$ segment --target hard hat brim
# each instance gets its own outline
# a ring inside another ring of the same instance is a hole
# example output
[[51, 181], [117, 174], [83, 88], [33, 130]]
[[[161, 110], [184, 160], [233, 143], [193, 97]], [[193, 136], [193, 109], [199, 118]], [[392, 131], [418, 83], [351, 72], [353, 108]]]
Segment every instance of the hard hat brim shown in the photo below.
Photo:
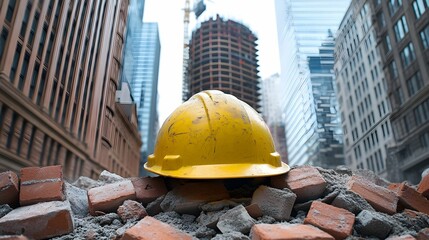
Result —
[[285, 163], [281, 162], [281, 166], [279, 167], [268, 164], [248, 164], [208, 165], [188, 166], [184, 166], [174, 170], [166, 170], [159, 166], [148, 167], [146, 162], [144, 168], [148, 171], [162, 176], [169, 177], [185, 179], [221, 179], [242, 178], [265, 177], [280, 175], [285, 173], [289, 171], [290, 167]]

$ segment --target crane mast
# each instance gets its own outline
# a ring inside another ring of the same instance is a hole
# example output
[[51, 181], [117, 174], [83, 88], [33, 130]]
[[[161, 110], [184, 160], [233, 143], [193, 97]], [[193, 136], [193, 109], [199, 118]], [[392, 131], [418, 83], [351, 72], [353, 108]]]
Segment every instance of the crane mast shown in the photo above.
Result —
[[185, 0], [184, 15], [184, 33], [183, 56], [183, 74], [182, 97], [182, 101], [184, 101], [188, 100], [190, 92], [189, 91], [189, 78], [188, 74], [189, 58], [189, 36], [188, 32], [190, 20], [190, 15], [193, 11], [197, 19], [205, 10], [206, 6], [203, 0], [198, 0], [194, 7], [194, 9], [191, 9], [190, 4], [190, 0]]
[[185, 2], [184, 15], [184, 34], [183, 55], [183, 74], [182, 97], [182, 101], [186, 101], [188, 99], [189, 91], [188, 85], [189, 85], [188, 73], [189, 51], [189, 37], [188, 30], [189, 26], [191, 9], [190, 8], [190, 0], [186, 0]]

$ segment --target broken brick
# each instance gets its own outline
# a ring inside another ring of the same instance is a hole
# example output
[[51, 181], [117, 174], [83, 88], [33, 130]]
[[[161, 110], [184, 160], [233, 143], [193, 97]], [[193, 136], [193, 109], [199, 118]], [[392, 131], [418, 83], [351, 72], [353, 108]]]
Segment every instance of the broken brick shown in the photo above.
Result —
[[134, 186], [136, 193], [136, 199], [144, 204], [145, 206], [159, 197], [166, 194], [167, 193], [167, 189], [164, 180], [164, 178], [160, 177], [141, 177], [139, 178], [135, 178], [131, 180]]
[[422, 194], [422, 195], [428, 199], [429, 199], [429, 174], [428, 174], [424, 176], [418, 186], [418, 187], [417, 191]]
[[397, 184], [390, 184], [389, 189], [393, 190], [399, 197], [399, 199], [400, 203], [406, 207], [414, 209], [424, 213], [429, 214], [429, 200], [427, 199], [418, 192], [413, 188], [409, 186], [404, 182], [405, 183]]
[[124, 222], [136, 220], [139, 220], [143, 218], [148, 215], [145, 209], [141, 203], [131, 200], [125, 200], [123, 204], [118, 208], [117, 212], [120, 217], [123, 221]]
[[279, 189], [288, 188], [292, 190], [297, 196], [297, 201], [302, 202], [316, 199], [322, 196], [327, 184], [323, 177], [320, 173], [315, 167], [309, 166], [305, 166], [303, 167], [299, 167], [291, 170], [287, 173], [282, 175], [271, 177], [271, 186]]
[[329, 234], [315, 227], [310, 225], [300, 224], [293, 224], [289, 225], [281, 224], [257, 224], [252, 227], [251, 232], [252, 240], [293, 240], [297, 239], [310, 240], [316, 239], [321, 240], [334, 240], [335, 238]]
[[397, 213], [396, 212], [398, 202], [398, 198], [394, 192], [388, 189], [381, 187], [363, 179], [358, 177], [353, 176], [348, 182], [347, 185], [348, 190], [352, 191], [356, 193], [366, 200], [375, 210], [391, 214]]
[[63, 183], [62, 166], [58, 165], [53, 166], [41, 167], [29, 167], [21, 169], [21, 173], [20, 192], [19, 199], [21, 206], [34, 204], [36, 203], [50, 201], [63, 201], [65, 198], [63, 191]]
[[252, 218], [256, 219], [263, 216], [262, 210], [260, 208], [258, 204], [250, 204], [250, 205], [245, 207], [245, 208], [248, 213]]
[[429, 238], [429, 227], [427, 228], [423, 228], [425, 229], [420, 230], [416, 237], [417, 240], [428, 240]]
[[50, 201], [22, 207], [15, 209], [4, 217], [0, 219], [0, 234], [5, 234], [14, 235], [25, 234], [26, 237], [37, 239], [44, 239], [63, 235], [73, 231], [73, 224], [70, 206], [68, 202]]
[[305, 224], [310, 224], [321, 229], [335, 237], [337, 239], [343, 239], [352, 234], [354, 222], [355, 222], [355, 215], [352, 213], [344, 209], [335, 207], [318, 201], [313, 201], [309, 211], [304, 221]]
[[296, 199], [296, 195], [290, 190], [286, 188], [282, 190], [262, 185], [255, 190], [253, 194], [251, 204], [257, 204], [261, 209], [263, 214], [270, 216], [278, 220], [289, 220], [291, 212]]
[[95, 215], [95, 211], [108, 212], [116, 212], [119, 206], [126, 200], [135, 200], [135, 192], [134, 187], [130, 180], [126, 180], [119, 182], [113, 183], [98, 187], [93, 188], [88, 190], [88, 196], [89, 210], [91, 215]]
[[198, 215], [200, 212], [200, 206], [208, 202], [216, 201], [229, 198], [229, 194], [224, 185], [220, 182], [199, 182], [197, 183], [190, 183], [177, 187], [171, 191], [167, 193], [164, 199], [161, 203], [161, 208], [165, 211], [174, 211], [183, 214], [189, 214]]
[[141, 220], [135, 225], [127, 230], [124, 234], [121, 240], [151, 240], [155, 239], [172, 240], [191, 240], [193, 237], [175, 228], [152, 217], [148, 216]]
[[19, 199], [19, 181], [18, 177], [15, 173], [11, 171], [7, 171], [7, 172], [0, 173], [0, 205], [5, 204], [11, 205], [14, 206], [18, 205]]

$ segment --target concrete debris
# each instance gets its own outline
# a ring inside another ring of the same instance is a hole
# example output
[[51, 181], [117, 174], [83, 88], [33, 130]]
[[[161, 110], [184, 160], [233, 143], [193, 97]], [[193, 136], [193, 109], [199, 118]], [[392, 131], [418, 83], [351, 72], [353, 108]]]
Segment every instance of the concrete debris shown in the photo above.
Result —
[[255, 224], [255, 220], [250, 216], [246, 210], [242, 205], [239, 205], [228, 211], [219, 217], [219, 220], [216, 226], [217, 226], [219, 230], [223, 233], [238, 232], [245, 234], [249, 234], [251, 227]]
[[88, 214], [89, 210], [87, 192], [86, 190], [76, 187], [71, 184], [67, 182], [66, 181], [64, 186], [65, 186], [64, 190], [66, 197], [70, 203], [72, 211], [74, 215], [84, 217]]
[[[8, 239], [55, 239], [59, 240], [86, 239], [154, 239], [155, 235], [164, 239], [229, 239], [233, 240], [266, 239], [428, 239], [429, 233], [428, 197], [429, 175], [425, 175], [418, 185], [412, 186], [406, 183], [389, 183], [370, 171], [352, 171], [344, 167], [333, 169], [305, 166], [293, 168], [289, 173], [268, 178], [213, 180], [188, 180], [159, 177], [146, 177], [125, 179], [115, 174], [103, 172], [98, 181], [83, 177], [71, 184], [62, 179], [62, 166], [50, 166], [41, 168], [23, 168], [21, 179], [13, 172], [0, 173], [0, 213], [0, 235], [7, 235]], [[4, 197], [8, 190], [13, 197]]]
[[383, 239], [387, 237], [391, 230], [392, 226], [386, 218], [382, 214], [373, 211], [363, 210], [357, 215], [356, 219], [356, 223], [354, 227], [358, 233], [364, 236], [372, 236]]
[[124, 178], [116, 174], [109, 172], [105, 170], [103, 171], [102, 171], [99, 177], [98, 181], [107, 184], [119, 182], [125, 180]]
[[4, 205], [0, 205], [0, 218], [1, 218], [6, 215], [13, 210], [8, 204], [2, 204]]
[[97, 187], [104, 185], [104, 184], [98, 181], [92, 179], [85, 176], [80, 176], [76, 181], [72, 183], [73, 186], [86, 190], [88, 190], [92, 188]]
[[360, 213], [361, 211], [366, 210], [371, 211], [375, 211], [374, 209], [367, 201], [357, 194], [353, 192], [349, 191], [346, 191], [342, 192], [333, 200], [332, 205], [341, 208], [343, 208], [355, 214], [356, 215]]
[[265, 186], [260, 186], [254, 193], [252, 199], [252, 204], [256, 204], [261, 208], [263, 215], [268, 215], [278, 220], [289, 220], [296, 198], [296, 194], [290, 190], [286, 188], [282, 190]]

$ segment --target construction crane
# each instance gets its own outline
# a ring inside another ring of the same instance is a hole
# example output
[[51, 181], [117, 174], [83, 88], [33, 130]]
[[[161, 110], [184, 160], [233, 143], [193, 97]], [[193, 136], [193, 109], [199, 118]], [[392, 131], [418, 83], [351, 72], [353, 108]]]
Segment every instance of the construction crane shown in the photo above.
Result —
[[190, 20], [190, 16], [191, 12], [194, 12], [196, 19], [205, 11], [206, 7], [206, 6], [203, 0], [197, 0], [199, 1], [195, 4], [193, 9], [191, 9], [190, 4], [190, 0], [185, 0], [184, 17], [184, 33], [183, 56], [183, 76], [182, 97], [182, 101], [187, 101], [190, 96], [189, 95], [189, 81], [188, 76], [189, 54], [189, 36], [188, 31]]

